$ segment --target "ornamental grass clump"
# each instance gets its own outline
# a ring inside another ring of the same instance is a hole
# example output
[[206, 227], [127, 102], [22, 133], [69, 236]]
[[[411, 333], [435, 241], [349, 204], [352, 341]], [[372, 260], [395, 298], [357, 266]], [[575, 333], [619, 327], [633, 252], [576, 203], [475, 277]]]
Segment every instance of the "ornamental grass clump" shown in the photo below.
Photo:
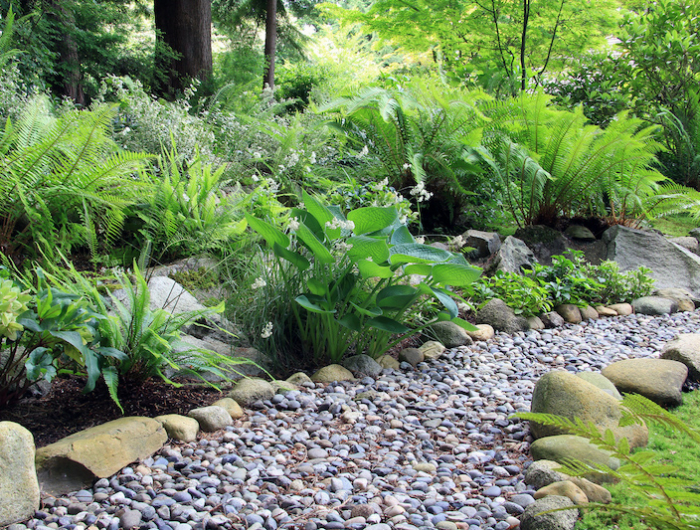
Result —
[[[450, 320], [468, 329], [474, 328], [458, 316], [457, 297], [449, 288], [467, 286], [479, 276], [481, 271], [469, 265], [463, 256], [417, 243], [401, 220], [396, 207], [367, 207], [353, 210], [345, 217], [338, 207], [328, 206], [304, 192], [304, 208], [293, 208], [286, 233], [270, 222], [246, 215], [249, 226], [264, 238], [271, 253], [264, 258], [263, 274], [251, 285], [256, 291], [255, 303], [258, 312], [267, 316], [256, 319], [260, 328], [253, 337], [255, 345], [268, 352], [291, 352], [298, 341], [302, 353], [311, 357], [316, 364], [327, 361], [338, 362], [349, 352], [364, 353], [377, 357], [402, 338], [417, 332], [438, 320]], [[414, 329], [406, 326], [407, 317], [430, 300], [436, 300], [442, 309], [436, 318]]]

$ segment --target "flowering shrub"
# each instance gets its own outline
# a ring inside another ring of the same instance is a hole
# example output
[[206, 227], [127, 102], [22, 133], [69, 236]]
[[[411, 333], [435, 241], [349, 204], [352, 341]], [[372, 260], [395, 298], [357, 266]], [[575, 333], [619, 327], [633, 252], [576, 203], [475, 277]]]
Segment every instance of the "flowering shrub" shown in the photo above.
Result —
[[[458, 308], [448, 287], [465, 287], [480, 275], [480, 270], [470, 266], [462, 256], [416, 243], [394, 207], [366, 207], [353, 210], [345, 217], [337, 207], [328, 206], [304, 192], [304, 209], [293, 209], [286, 233], [270, 223], [247, 215], [248, 224], [265, 239], [273, 254], [265, 259], [269, 265], [266, 278], [257, 278], [253, 284], [258, 290], [257, 302], [263, 309], [268, 306], [266, 299], [280, 296], [280, 290], [301, 289], [285, 299], [294, 302], [275, 316], [277, 320], [269, 320], [260, 331], [260, 337], [270, 340], [272, 349], [287, 348], [298, 338], [304, 351], [311, 353], [316, 363], [326, 359], [337, 362], [350, 350], [375, 356], [382, 354], [389, 347], [392, 335], [400, 334], [399, 340], [439, 320], [450, 320], [468, 329], [473, 327], [458, 317]], [[429, 300], [436, 300], [443, 310], [436, 318], [413, 330], [404, 324], [408, 310], [417, 310]]]

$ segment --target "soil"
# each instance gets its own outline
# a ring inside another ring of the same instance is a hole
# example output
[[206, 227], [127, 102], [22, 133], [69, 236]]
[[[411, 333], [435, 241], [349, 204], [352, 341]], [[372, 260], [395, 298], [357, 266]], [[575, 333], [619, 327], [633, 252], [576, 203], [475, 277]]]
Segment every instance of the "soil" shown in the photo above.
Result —
[[191, 409], [209, 405], [226, 395], [208, 386], [194, 385], [188, 382], [179, 388], [159, 380], [152, 379], [142, 383], [128, 383], [120, 380], [119, 389], [120, 401], [124, 409], [124, 415], [110, 397], [104, 384], [99, 385], [92, 393], [83, 394], [84, 380], [77, 377], [56, 378], [48, 394], [43, 397], [26, 397], [7, 409], [0, 411], [0, 421], [12, 421], [24, 426], [34, 435], [36, 447], [45, 446], [73, 433], [125, 416], [142, 416], [153, 417], [164, 414], [177, 414], [186, 415]]

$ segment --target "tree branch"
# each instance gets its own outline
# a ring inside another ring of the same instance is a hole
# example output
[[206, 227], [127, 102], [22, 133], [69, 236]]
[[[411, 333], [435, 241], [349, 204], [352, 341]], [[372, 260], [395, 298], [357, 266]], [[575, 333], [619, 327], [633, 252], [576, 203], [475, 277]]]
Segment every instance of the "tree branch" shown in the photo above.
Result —
[[554, 42], [556, 38], [557, 30], [560, 24], [565, 0], [561, 0], [560, 6], [556, 21], [553, 30], [545, 62], [543, 66], [538, 73], [536, 77], [536, 85], [539, 86], [540, 81], [540, 77], [542, 76], [546, 69], [551, 56], [552, 51]]

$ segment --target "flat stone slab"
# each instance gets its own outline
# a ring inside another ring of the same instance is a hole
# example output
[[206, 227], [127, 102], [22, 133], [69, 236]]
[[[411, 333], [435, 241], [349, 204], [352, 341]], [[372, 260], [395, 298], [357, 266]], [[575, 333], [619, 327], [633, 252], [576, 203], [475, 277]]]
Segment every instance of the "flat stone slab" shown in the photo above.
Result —
[[682, 387], [688, 375], [688, 368], [683, 364], [677, 361], [662, 359], [629, 359], [613, 363], [601, 371], [602, 375], [609, 379], [621, 393], [634, 393], [639, 394], [662, 406], [677, 406], [682, 404]]
[[125, 417], [81, 431], [37, 450], [36, 462], [39, 481], [44, 492], [57, 495], [77, 490], [91, 485], [95, 478], [107, 478], [134, 461], [148, 457], [160, 449], [167, 440], [167, 433], [160, 422], [147, 417]]

